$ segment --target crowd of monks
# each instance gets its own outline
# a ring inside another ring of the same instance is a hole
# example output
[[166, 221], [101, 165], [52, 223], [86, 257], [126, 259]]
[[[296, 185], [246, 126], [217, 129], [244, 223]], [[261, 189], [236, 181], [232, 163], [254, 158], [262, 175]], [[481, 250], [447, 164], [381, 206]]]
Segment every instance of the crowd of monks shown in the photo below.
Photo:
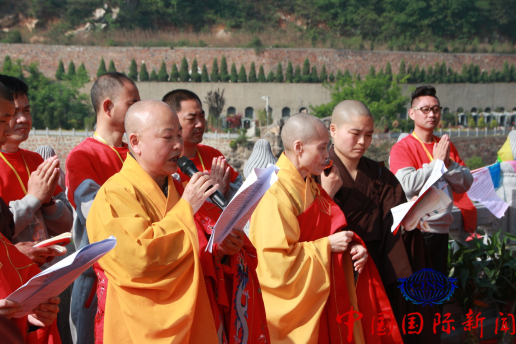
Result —
[[[222, 210], [208, 199], [217, 190], [231, 201], [244, 180], [227, 162], [220, 151], [202, 144], [207, 119], [200, 99], [194, 92], [179, 89], [167, 93], [162, 100], [141, 100], [136, 84], [121, 73], [111, 72], [98, 77], [91, 89], [91, 101], [96, 114], [96, 132], [77, 146], [67, 156], [65, 189], [59, 186], [60, 167], [58, 158], [43, 159], [39, 154], [19, 147], [29, 136], [32, 120], [28, 98], [29, 86], [17, 78], [0, 75], [0, 317], [0, 331], [8, 343], [61, 343], [56, 324], [60, 298], [51, 298], [25, 317], [15, 318], [21, 306], [6, 297], [65, 253], [33, 246], [38, 242], [71, 230], [76, 250], [114, 235], [118, 245], [84, 273], [73, 284], [70, 314], [71, 331], [74, 344], [171, 343], [296, 343], [440, 343], [440, 332], [434, 333], [429, 325], [419, 334], [410, 334], [400, 328], [407, 313], [419, 312], [428, 324], [442, 308], [414, 305], [403, 298], [397, 282], [426, 267], [446, 273], [448, 234], [452, 208], [427, 220], [430, 230], [402, 230], [391, 233], [393, 220], [390, 209], [417, 195], [430, 175], [436, 159], [444, 162], [448, 170], [436, 184], [450, 195], [465, 214], [472, 209], [463, 196], [474, 179], [447, 136], [435, 137], [432, 132], [438, 126], [442, 109], [433, 86], [421, 86], [413, 93], [409, 114], [415, 125], [414, 132], [392, 147], [389, 168], [364, 156], [372, 140], [375, 123], [366, 103], [346, 99], [335, 107], [329, 131], [320, 119], [304, 113], [291, 116], [280, 130], [284, 151], [277, 161], [278, 179], [265, 194], [249, 220], [249, 233], [235, 227], [222, 243], [214, 245], [213, 254], [205, 249]], [[178, 169], [178, 158], [186, 155], [200, 171], [189, 177]]]

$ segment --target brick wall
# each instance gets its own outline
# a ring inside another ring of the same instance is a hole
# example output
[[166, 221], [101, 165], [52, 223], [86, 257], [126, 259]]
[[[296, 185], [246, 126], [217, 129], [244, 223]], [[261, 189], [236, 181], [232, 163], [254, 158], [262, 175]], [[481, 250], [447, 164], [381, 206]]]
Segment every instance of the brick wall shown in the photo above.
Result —
[[9, 54], [14, 60], [22, 59], [26, 62], [39, 62], [41, 71], [47, 76], [53, 77], [57, 68], [59, 60], [62, 59], [66, 68], [71, 59], [75, 62], [77, 68], [83, 61], [91, 77], [95, 77], [101, 56], [105, 59], [107, 65], [112, 58], [115, 63], [116, 69], [128, 72], [131, 59], [134, 57], [139, 66], [144, 60], [150, 72], [153, 67], [158, 71], [163, 59], [166, 63], [169, 74], [172, 62], [179, 66], [184, 55], [190, 65], [196, 57], [201, 68], [204, 63], [211, 70], [213, 58], [217, 57], [220, 65], [220, 58], [225, 55], [228, 62], [228, 70], [231, 64], [235, 61], [238, 71], [241, 64], [245, 65], [247, 73], [252, 62], [256, 63], [257, 68], [263, 64], [266, 72], [276, 67], [277, 63], [281, 60], [285, 72], [288, 60], [295, 65], [302, 65], [306, 57], [311, 63], [317, 65], [319, 73], [322, 65], [326, 63], [328, 73], [348, 69], [353, 73], [367, 74], [371, 64], [378, 70], [384, 67], [389, 60], [392, 65], [393, 71], [397, 74], [399, 63], [404, 58], [407, 64], [418, 64], [422, 67], [433, 66], [437, 62], [445, 61], [448, 67], [452, 67], [455, 71], [460, 71], [463, 63], [474, 63], [479, 65], [482, 70], [501, 69], [505, 60], [510, 64], [516, 63], [516, 55], [488, 54], [463, 54], [410, 52], [360, 51], [325, 49], [269, 49], [260, 54], [256, 55], [253, 49], [236, 48], [173, 48], [155, 47], [151, 48], [129, 47], [70, 46], [19, 44], [0, 44], [0, 62]]

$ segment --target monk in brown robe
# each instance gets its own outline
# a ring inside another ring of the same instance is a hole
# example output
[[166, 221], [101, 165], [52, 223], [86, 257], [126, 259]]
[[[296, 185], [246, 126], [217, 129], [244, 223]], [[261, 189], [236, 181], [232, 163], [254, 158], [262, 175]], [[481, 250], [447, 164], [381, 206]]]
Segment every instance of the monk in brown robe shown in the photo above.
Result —
[[[377, 267], [399, 325], [402, 329], [404, 316], [414, 312], [420, 312], [424, 318], [423, 332], [418, 335], [408, 335], [408, 319], [406, 323], [407, 333], [403, 335], [405, 343], [435, 343], [439, 341], [433, 333], [431, 324], [435, 312], [430, 311], [431, 307], [416, 306], [404, 299], [399, 288], [398, 278], [405, 278], [423, 268], [430, 267], [420, 231], [390, 233], [393, 220], [390, 209], [407, 201], [402, 187], [396, 178], [382, 162], [377, 162], [363, 156], [371, 143], [374, 130], [374, 122], [372, 114], [364, 104], [358, 101], [346, 100], [337, 105], [333, 112], [330, 130], [334, 145], [329, 150], [330, 158], [333, 162], [331, 173], [327, 176], [323, 173], [320, 180], [323, 187], [330, 195], [345, 214], [348, 224], [348, 229], [354, 232], [364, 240], [367, 250]], [[340, 188], [336, 187], [341, 183]]]

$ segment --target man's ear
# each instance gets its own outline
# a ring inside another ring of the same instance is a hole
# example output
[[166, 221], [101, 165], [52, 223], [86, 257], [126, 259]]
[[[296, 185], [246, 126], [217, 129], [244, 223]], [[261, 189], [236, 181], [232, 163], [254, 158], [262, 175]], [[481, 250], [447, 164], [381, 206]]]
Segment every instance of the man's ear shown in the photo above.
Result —
[[301, 154], [303, 151], [303, 145], [302, 141], [298, 140], [296, 140], [293, 145], [293, 150], [296, 155], [301, 155]]
[[102, 104], [102, 108], [105, 114], [106, 113], [110, 118], [111, 116], [111, 111], [114, 105], [110, 99], [105, 99]]
[[408, 111], [409, 118], [410, 117], [414, 122], [415, 112], [415, 111], [411, 109]]
[[335, 138], [336, 136], [337, 129], [337, 125], [335, 124], [331, 124], [330, 127], [330, 134], [332, 138]]
[[131, 149], [135, 154], [139, 156], [141, 153], [141, 149], [139, 139], [139, 137], [137, 133], [131, 133], [128, 138], [128, 142]]

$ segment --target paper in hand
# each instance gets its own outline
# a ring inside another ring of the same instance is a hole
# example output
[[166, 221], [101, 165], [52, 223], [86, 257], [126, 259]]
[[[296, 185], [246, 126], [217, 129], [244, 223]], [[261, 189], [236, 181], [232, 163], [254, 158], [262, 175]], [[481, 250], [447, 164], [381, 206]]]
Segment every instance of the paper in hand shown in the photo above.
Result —
[[234, 228], [239, 229], [243, 229], [261, 199], [265, 193], [278, 179], [277, 174], [279, 169], [275, 164], [263, 169], [255, 168], [245, 181], [223, 212], [215, 225], [211, 236], [207, 246], [207, 251], [212, 252], [214, 243], [221, 243]]
[[11, 294], [6, 299], [18, 302], [22, 309], [13, 316], [16, 318], [20, 318], [29, 314], [42, 303], [46, 303], [52, 297], [58, 296], [62, 292], [81, 274], [101, 258], [115, 247], [117, 242], [115, 238], [112, 236], [107, 239], [88, 245], [33, 277], [26, 283]]
[[438, 160], [434, 160], [435, 163], [431, 174], [420, 191], [417, 200], [407, 202], [390, 209], [393, 216], [393, 223], [391, 227], [391, 232], [396, 234], [400, 227], [402, 222], [405, 217], [417, 203], [423, 200], [423, 196], [427, 193], [431, 186], [435, 184], [442, 176], [447, 170], [442, 160], [436, 159]]

